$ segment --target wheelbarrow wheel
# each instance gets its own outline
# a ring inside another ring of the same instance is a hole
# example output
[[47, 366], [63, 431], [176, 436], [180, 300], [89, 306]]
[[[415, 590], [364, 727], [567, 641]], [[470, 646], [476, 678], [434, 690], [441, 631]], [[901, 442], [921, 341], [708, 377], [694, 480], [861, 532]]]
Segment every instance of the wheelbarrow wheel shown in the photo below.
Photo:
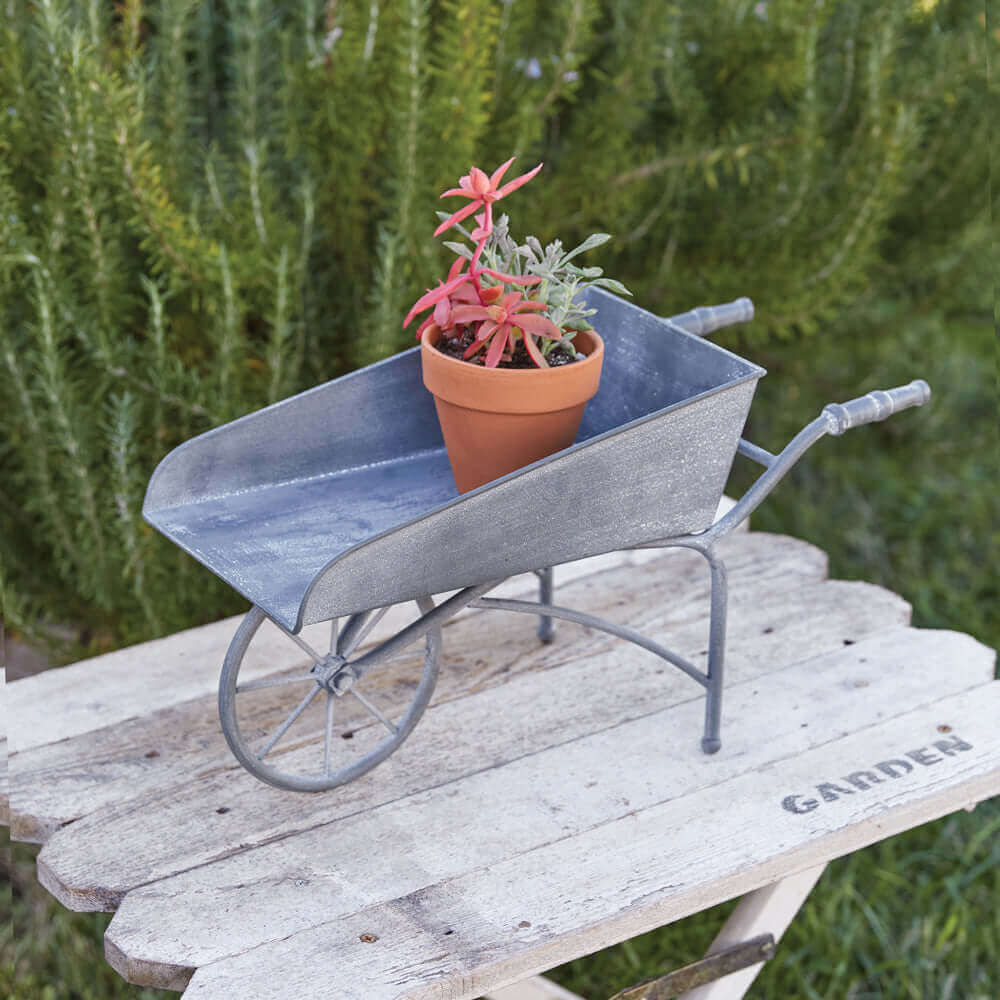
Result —
[[[405, 662], [394, 655], [392, 664], [367, 658], [364, 672], [351, 670], [366, 636], [390, 610], [398, 619], [405, 606], [378, 609], [349, 617], [339, 629], [337, 620], [331, 623], [328, 653], [316, 649], [314, 644], [271, 623], [266, 613], [256, 606], [244, 617], [228, 649], [220, 680], [219, 709], [223, 732], [233, 753], [246, 769], [262, 781], [283, 789], [318, 792], [344, 785], [380, 764], [402, 744], [424, 713], [436, 684], [441, 645], [440, 626], [427, 630], [421, 648], [416, 643], [404, 652]], [[408, 622], [435, 607], [429, 597], [415, 601]]]

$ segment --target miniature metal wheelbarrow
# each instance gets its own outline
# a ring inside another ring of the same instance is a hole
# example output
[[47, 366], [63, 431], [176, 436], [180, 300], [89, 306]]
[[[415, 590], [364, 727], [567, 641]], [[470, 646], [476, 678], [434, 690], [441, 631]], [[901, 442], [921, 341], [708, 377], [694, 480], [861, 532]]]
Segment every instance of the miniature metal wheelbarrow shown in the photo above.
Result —
[[[610, 294], [591, 289], [587, 299], [606, 344], [602, 383], [587, 409], [574, 446], [460, 496], [455, 488], [430, 395], [422, 387], [418, 347], [219, 427], [179, 446], [162, 461], [150, 481], [142, 513], [149, 522], [248, 598], [254, 605], [235, 633], [220, 676], [219, 705], [223, 731], [235, 756], [256, 777], [279, 787], [310, 792], [334, 788], [368, 772], [402, 744], [428, 706], [437, 678], [442, 624], [467, 606], [536, 614], [542, 641], [551, 641], [553, 618], [579, 623], [631, 641], [677, 667], [707, 691], [703, 751], [719, 750], [727, 600], [726, 571], [714, 545], [752, 512], [814, 441], [927, 402], [931, 391], [923, 381], [827, 407], [776, 456], [740, 438], [761, 368], [699, 337], [709, 331], [753, 317], [748, 298], [662, 320]], [[707, 671], [633, 630], [553, 603], [552, 566], [621, 548], [688, 547], [704, 555], [711, 572], [710, 638]], [[396, 708], [380, 708], [379, 668], [422, 641], [423, 670], [393, 688]], [[766, 470], [729, 512], [713, 523], [736, 453], [761, 464]], [[268, 618], [309, 660], [281, 674], [268, 662], [275, 638], [257, 634]], [[538, 602], [485, 596], [508, 576], [533, 571], [541, 578]], [[366, 638], [392, 606], [412, 601], [414, 618], [371, 649], [362, 649]], [[339, 706], [367, 714], [366, 741], [334, 730]], [[316, 649], [299, 634], [304, 626], [331, 620], [329, 649]], [[459, 591], [436, 606], [430, 595]]]

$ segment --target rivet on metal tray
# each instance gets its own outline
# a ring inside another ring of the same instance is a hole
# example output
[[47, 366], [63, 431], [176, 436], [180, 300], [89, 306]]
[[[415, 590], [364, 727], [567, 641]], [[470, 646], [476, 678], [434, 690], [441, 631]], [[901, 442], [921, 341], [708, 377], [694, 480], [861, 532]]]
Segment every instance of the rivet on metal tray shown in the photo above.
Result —
[[218, 807], [215, 811], [219, 814], [225, 814], [230, 811], [230, 807], [226, 807]]
[[531, 922], [526, 920], [521, 920], [518, 925], [521, 928], [527, 928], [531, 927]]
[[362, 933], [360, 936], [360, 940], [365, 943], [375, 943], [378, 939], [377, 935], [370, 933]]

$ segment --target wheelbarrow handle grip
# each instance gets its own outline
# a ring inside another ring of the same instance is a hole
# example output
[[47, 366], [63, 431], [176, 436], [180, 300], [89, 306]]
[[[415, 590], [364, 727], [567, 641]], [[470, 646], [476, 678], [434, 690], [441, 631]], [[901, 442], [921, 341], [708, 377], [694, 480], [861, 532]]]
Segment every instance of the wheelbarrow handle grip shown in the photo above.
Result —
[[922, 405], [930, 399], [931, 391], [927, 381], [917, 379], [906, 385], [886, 390], [877, 390], [842, 404], [829, 404], [822, 410], [828, 424], [827, 433], [839, 435], [855, 427], [882, 420], [904, 409]]
[[731, 302], [712, 306], [699, 307], [675, 316], [667, 317], [669, 322], [697, 336], [704, 336], [723, 327], [749, 321], [755, 316], [753, 302], [748, 297], [741, 297]]

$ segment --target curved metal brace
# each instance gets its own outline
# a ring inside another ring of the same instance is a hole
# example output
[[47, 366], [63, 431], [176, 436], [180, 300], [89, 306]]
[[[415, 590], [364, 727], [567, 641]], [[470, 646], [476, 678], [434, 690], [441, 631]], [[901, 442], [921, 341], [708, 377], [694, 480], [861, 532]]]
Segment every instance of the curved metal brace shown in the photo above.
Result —
[[829, 432], [830, 426], [825, 416], [821, 415], [813, 420], [794, 437], [778, 455], [768, 462], [764, 461], [763, 449], [750, 451], [756, 447], [751, 445], [744, 453], [753, 460], [766, 464], [766, 470], [732, 508], [718, 521], [698, 537], [710, 546], [716, 539], [727, 534], [750, 516], [810, 447]]
[[589, 614], [558, 606], [536, 602], [511, 599], [478, 597], [470, 602], [469, 606], [479, 608], [511, 611], [560, 619], [603, 631], [617, 637], [625, 639], [651, 652], [675, 666], [705, 688], [709, 685], [709, 677], [688, 661], [640, 633], [626, 626], [619, 625]]
[[371, 650], [351, 662], [351, 666], [359, 680], [369, 670], [380, 663], [397, 655], [425, 635], [430, 629], [444, 624], [444, 622], [503, 581], [491, 581], [491, 582], [463, 589], [400, 631]]

